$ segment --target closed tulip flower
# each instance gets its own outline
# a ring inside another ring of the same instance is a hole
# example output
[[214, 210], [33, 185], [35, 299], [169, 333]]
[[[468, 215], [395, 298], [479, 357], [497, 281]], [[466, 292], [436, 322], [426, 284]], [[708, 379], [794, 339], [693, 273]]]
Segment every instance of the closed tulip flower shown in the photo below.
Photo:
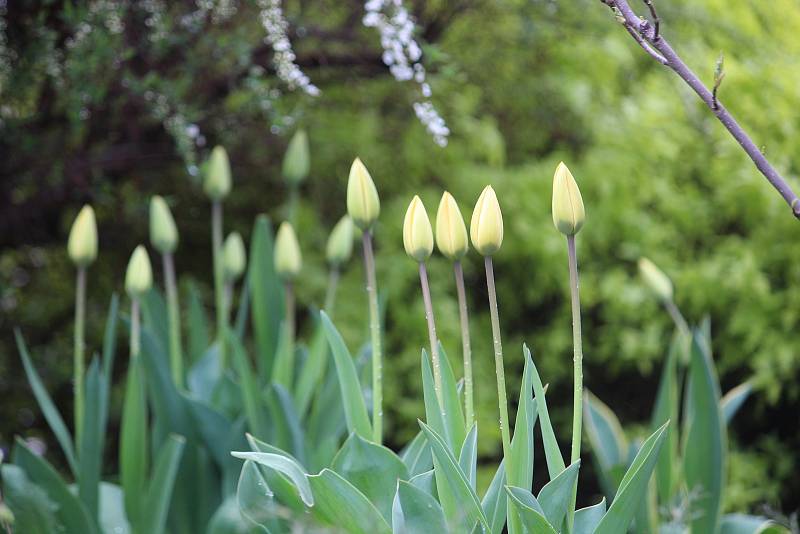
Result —
[[672, 283], [668, 276], [651, 261], [647, 258], [643, 257], [638, 260], [638, 268], [641, 276], [645, 283], [658, 298], [664, 301], [671, 301], [673, 297], [673, 288]]
[[355, 224], [362, 230], [368, 230], [378, 218], [380, 211], [380, 202], [375, 185], [367, 169], [358, 157], [351, 166], [347, 189], [347, 207], [348, 213]]
[[453, 196], [448, 192], [444, 192], [439, 205], [436, 218], [436, 243], [439, 250], [443, 255], [454, 261], [459, 260], [468, 252], [468, 239], [466, 227], [460, 210]]
[[285, 279], [292, 279], [299, 274], [302, 264], [302, 257], [298, 241], [294, 230], [291, 224], [287, 222], [283, 222], [280, 226], [275, 241], [274, 266], [278, 275]]
[[150, 241], [154, 248], [163, 254], [175, 252], [178, 242], [178, 231], [173, 217], [167, 204], [161, 196], [156, 195], [151, 198], [149, 215], [150, 217]]
[[203, 183], [204, 190], [210, 199], [217, 201], [224, 199], [230, 192], [232, 185], [230, 164], [226, 150], [221, 146], [216, 146], [212, 151], [205, 168], [204, 185]]
[[486, 186], [482, 192], [475, 206], [472, 216], [470, 230], [471, 239], [474, 247], [482, 256], [490, 256], [499, 250], [502, 244], [504, 231], [502, 215], [496, 195], [491, 186]]
[[226, 239], [223, 246], [223, 268], [225, 279], [229, 281], [234, 281], [241, 277], [245, 270], [246, 266], [246, 252], [243, 240], [241, 236], [238, 232], [232, 232]]
[[138, 245], [134, 251], [129, 261], [126, 274], [125, 283], [125, 287], [126, 291], [131, 298], [139, 298], [152, 287], [152, 269], [148, 254], [144, 246]]
[[308, 176], [310, 165], [310, 161], [308, 137], [305, 131], [301, 129], [296, 132], [290, 141], [284, 156], [282, 171], [285, 179], [289, 184], [298, 185]]
[[575, 235], [583, 226], [585, 219], [585, 210], [580, 191], [574, 178], [565, 164], [560, 162], [554, 174], [552, 203], [552, 213], [554, 225], [563, 234], [568, 236]]
[[332, 230], [327, 243], [326, 250], [326, 257], [328, 262], [333, 266], [339, 266], [345, 263], [350, 259], [353, 249], [354, 231], [353, 222], [349, 216], [345, 214], [337, 223]]
[[403, 240], [406, 253], [419, 262], [423, 262], [429, 258], [433, 249], [433, 231], [425, 208], [419, 196], [414, 195], [405, 215], [403, 230]]
[[98, 235], [94, 211], [91, 206], [85, 205], [81, 210], [72, 225], [69, 236], [68, 243], [68, 254], [72, 262], [79, 267], [86, 267], [96, 260], [98, 248]]

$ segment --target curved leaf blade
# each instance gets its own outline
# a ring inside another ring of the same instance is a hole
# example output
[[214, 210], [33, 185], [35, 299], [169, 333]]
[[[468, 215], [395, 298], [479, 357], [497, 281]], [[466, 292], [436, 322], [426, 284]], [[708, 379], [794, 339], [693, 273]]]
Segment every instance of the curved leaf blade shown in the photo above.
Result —
[[284, 455], [273, 453], [251, 452], [231, 452], [234, 457], [245, 460], [250, 460], [258, 464], [275, 470], [288, 477], [299, 491], [302, 499], [305, 504], [310, 507], [316, 503], [306, 473], [298, 463], [289, 457]]
[[315, 497], [315, 503], [311, 511], [318, 518], [323, 521], [339, 527], [352, 534], [388, 534], [392, 532], [391, 528], [378, 510], [358, 489], [345, 479], [333, 471], [326, 468], [317, 475], [308, 475], [308, 481]]
[[405, 481], [399, 481], [392, 507], [392, 528], [393, 534], [428, 534], [432, 532], [443, 533], [447, 532], [445, 517], [441, 507], [434, 497], [410, 483]]

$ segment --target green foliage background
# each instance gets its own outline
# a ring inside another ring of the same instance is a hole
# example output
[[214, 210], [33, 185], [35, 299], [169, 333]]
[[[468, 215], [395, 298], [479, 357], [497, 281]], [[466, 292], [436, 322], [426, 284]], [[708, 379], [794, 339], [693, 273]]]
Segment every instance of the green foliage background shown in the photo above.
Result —
[[[182, 234], [177, 265], [184, 283], [193, 277], [206, 291], [210, 288], [209, 208], [187, 167], [196, 164], [214, 144], [225, 144], [231, 156], [236, 188], [225, 207], [227, 229], [249, 234], [254, 215], [264, 211], [279, 221], [287, 192], [280, 178], [280, 159], [296, 123], [309, 130], [312, 152], [311, 177], [303, 187], [298, 230], [306, 263], [298, 292], [302, 305], [319, 304], [325, 285], [324, 245], [328, 230], [344, 212], [344, 189], [350, 161], [360, 155], [374, 176], [384, 205], [377, 233], [378, 281], [387, 303], [387, 415], [391, 445], [400, 446], [411, 436], [422, 408], [418, 355], [427, 338], [415, 264], [402, 253], [401, 218], [412, 195], [418, 192], [433, 216], [442, 190], [452, 191], [467, 218], [482, 186], [490, 182], [498, 192], [506, 223], [505, 245], [495, 259], [510, 392], [516, 392], [522, 369], [522, 341], [533, 347], [562, 436], [568, 435], [571, 359], [566, 249], [549, 216], [552, 170], [566, 160], [581, 186], [588, 219], [579, 239], [585, 333], [585, 383], [629, 424], [647, 421], [672, 326], [669, 319], [635, 276], [635, 262], [641, 254], [650, 257], [674, 278], [677, 303], [693, 323], [710, 314], [715, 356], [724, 390], [752, 377], [757, 390], [733, 424], [730, 508], [758, 510], [762, 502], [789, 513], [797, 507], [797, 466], [800, 357], [800, 253], [797, 221], [717, 121], [683, 83], [641, 51], [599, 0], [409, 2], [418, 21], [435, 102], [453, 132], [448, 148], [437, 148], [412, 113], [416, 87], [394, 81], [381, 63], [378, 34], [361, 26], [362, 5], [323, 0], [285, 2], [299, 64], [323, 92], [317, 99], [289, 92], [274, 77], [255, 8], [244, 5], [226, 22], [205, 21], [201, 31], [171, 31], [166, 39], [150, 41], [142, 7], [122, 6], [123, 32], [111, 32], [108, 12], [70, 3], [21, 1], [7, 8], [0, 66], [0, 247], [0, 445], [7, 446], [15, 433], [51, 440], [36, 409], [12, 344], [11, 326], [23, 327], [50, 387], [68, 412], [73, 271], [64, 254], [68, 227], [83, 201], [98, 210], [102, 259], [90, 270], [89, 347], [99, 347], [102, 316], [111, 290], [121, 290], [125, 262], [134, 245], [147, 239], [147, 199], [156, 192], [169, 198]], [[665, 34], [703, 80], [711, 82], [717, 56], [724, 51], [726, 76], [719, 96], [795, 187], [800, 170], [798, 94], [800, 83], [800, 13], [794, 0], [662, 0], [657, 2]], [[488, 310], [480, 260], [473, 252], [465, 262], [472, 321], [483, 458], [499, 450]], [[438, 331], [454, 362], [460, 352], [455, 291], [449, 264], [437, 256], [429, 264]], [[352, 348], [366, 338], [366, 305], [360, 260], [354, 259], [344, 276], [336, 321]], [[175, 28], [192, 5], [170, 4], [165, 20]], [[196, 123], [208, 142], [200, 147], [185, 135], [187, 125]], [[66, 45], [86, 20], [93, 29], [77, 45]]]

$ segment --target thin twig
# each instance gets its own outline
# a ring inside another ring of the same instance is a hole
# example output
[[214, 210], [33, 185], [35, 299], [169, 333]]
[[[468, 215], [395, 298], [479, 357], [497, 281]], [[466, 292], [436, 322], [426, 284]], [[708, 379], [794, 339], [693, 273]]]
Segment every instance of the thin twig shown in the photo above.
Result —
[[651, 16], [653, 20], [654, 30], [654, 34], [653, 41], [656, 42], [660, 39], [660, 19], [653, 3], [653, 0], [642, 0], [647, 6], [650, 12]]
[[622, 24], [638, 44], [652, 57], [657, 61], [663, 65], [667, 65], [668, 63], [666, 59], [663, 56], [653, 49], [651, 45], [644, 40], [637, 30], [632, 27], [623, 20]]
[[627, 0], [599, 0], [612, 9], [617, 17], [622, 19], [623, 24], [640, 45], [644, 42], [654, 48], [665, 61], [648, 52], [656, 60], [672, 69], [700, 98], [712, 111], [751, 159], [757, 168], [779, 193], [790, 207], [795, 217], [800, 218], [800, 199], [777, 170], [772, 165], [754, 142], [722, 104], [714, 99], [714, 95], [674, 50], [666, 39], [658, 33], [655, 25], [637, 15], [631, 8]]
[[718, 90], [725, 76], [724, 65], [724, 56], [721, 52], [717, 61], [715, 69], [714, 81], [714, 85], [712, 91], [712, 106], [715, 111], [719, 109], [717, 97]]

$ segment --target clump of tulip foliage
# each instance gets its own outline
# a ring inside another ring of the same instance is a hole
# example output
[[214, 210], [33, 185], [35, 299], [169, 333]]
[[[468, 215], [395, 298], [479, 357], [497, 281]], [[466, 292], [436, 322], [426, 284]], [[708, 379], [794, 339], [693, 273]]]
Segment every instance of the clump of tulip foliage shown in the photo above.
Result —
[[[69, 236], [68, 254], [77, 268], [74, 365], [75, 406], [72, 433], [43, 386], [18, 331], [18, 346], [32, 390], [65, 456], [73, 486], [21, 439], [2, 472], [7, 504], [0, 500], [0, 520], [25, 532], [110, 533], [281, 532], [418, 533], [534, 533], [615, 534], [628, 531], [714, 533], [783, 531], [760, 517], [719, 514], [724, 482], [725, 425], [750, 392], [746, 384], [721, 398], [710, 354], [708, 329], [691, 330], [674, 304], [670, 279], [646, 258], [640, 262], [641, 275], [675, 320], [678, 332], [665, 364], [649, 437], [629, 445], [613, 412], [583, 388], [583, 357], [577, 248], [586, 215], [578, 184], [565, 163], [558, 164], [553, 177], [552, 216], [555, 229], [564, 236], [572, 313], [573, 355], [573, 422], [569, 455], [565, 457], [550, 421], [545, 388], [529, 347], [504, 352], [492, 257], [502, 253], [504, 230], [501, 202], [491, 185], [479, 192], [468, 228], [455, 197], [443, 191], [433, 226], [421, 198], [412, 198], [401, 227], [405, 252], [417, 264], [428, 329], [428, 345], [421, 350], [420, 366], [425, 408], [418, 435], [397, 453], [383, 446], [383, 337], [373, 243], [381, 204], [376, 184], [362, 160], [354, 159], [347, 180], [343, 214], [325, 246], [330, 278], [322, 309], [310, 309], [315, 325], [308, 340], [297, 339], [294, 287], [303, 278], [302, 246], [292, 225], [298, 196], [310, 169], [308, 138], [301, 130], [289, 145], [282, 168], [289, 190], [287, 215], [274, 236], [267, 216], [257, 217], [247, 250], [241, 234], [224, 234], [223, 203], [234, 184], [226, 150], [216, 146], [204, 166], [203, 190], [210, 202], [215, 329], [208, 324], [197, 289], [190, 289], [184, 309], [179, 304], [175, 259], [180, 237], [167, 200], [156, 195], [150, 203], [150, 246], [162, 259], [161, 293], [144, 244], [134, 249], [123, 284], [130, 308], [120, 321], [128, 333], [129, 347], [120, 432], [118, 473], [102, 472], [119, 303], [115, 295], [111, 300], [103, 348], [85, 367], [84, 320], [89, 268], [98, 256], [98, 233], [91, 206], [80, 211]], [[479, 494], [476, 482], [478, 428], [474, 400], [470, 326], [462, 266], [471, 246], [483, 258], [491, 322], [502, 458], [487, 489]], [[336, 328], [334, 317], [339, 277], [350, 261], [357, 236], [361, 241], [368, 306], [369, 341], [353, 355]], [[463, 378], [457, 376], [438, 338], [426, 263], [436, 249], [451, 262], [459, 307]], [[575, 510], [584, 433], [588, 438], [606, 496], [592, 506]], [[523, 358], [524, 369], [515, 418], [510, 418], [504, 359]], [[533, 493], [535, 435], [543, 441], [548, 482]], [[683, 375], [687, 383], [682, 414], [677, 397]], [[678, 421], [684, 417], [679, 446]]]

